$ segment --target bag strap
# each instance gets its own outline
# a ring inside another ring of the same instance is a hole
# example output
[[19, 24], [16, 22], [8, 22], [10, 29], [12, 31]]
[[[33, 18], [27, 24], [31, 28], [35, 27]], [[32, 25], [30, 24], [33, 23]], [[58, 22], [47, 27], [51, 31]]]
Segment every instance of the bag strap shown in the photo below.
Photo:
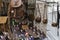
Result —
[[46, 16], [47, 19], [46, 7], [46, 3], [44, 6], [44, 9], [43, 18]]
[[40, 18], [41, 16], [41, 12], [40, 11], [39, 4], [37, 4], [37, 10], [39, 13]]

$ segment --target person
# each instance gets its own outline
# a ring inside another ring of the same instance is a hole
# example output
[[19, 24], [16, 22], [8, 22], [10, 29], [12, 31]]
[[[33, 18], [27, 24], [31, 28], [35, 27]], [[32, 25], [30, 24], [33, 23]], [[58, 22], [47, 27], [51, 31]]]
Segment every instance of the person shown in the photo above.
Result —
[[8, 8], [10, 1], [11, 0], [2, 0], [3, 8], [2, 7], [3, 12], [2, 10], [2, 16], [7, 16]]
[[2, 3], [2, 0], [0, 0], [0, 17], [1, 15], [2, 10], [1, 12]]
[[11, 0], [10, 5], [11, 9], [14, 10], [14, 17], [19, 17], [19, 18], [23, 17], [25, 10], [24, 4], [23, 4], [22, 0]]

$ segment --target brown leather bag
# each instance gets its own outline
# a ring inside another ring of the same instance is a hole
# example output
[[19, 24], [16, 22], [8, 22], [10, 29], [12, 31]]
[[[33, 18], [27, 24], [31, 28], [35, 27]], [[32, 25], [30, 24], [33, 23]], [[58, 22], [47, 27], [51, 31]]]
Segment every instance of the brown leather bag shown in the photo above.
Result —
[[41, 17], [38, 17], [34, 20], [38, 23], [42, 22], [41, 21]]
[[47, 23], [47, 19], [43, 19], [43, 23], [46, 24]]
[[57, 25], [57, 23], [52, 22], [52, 26], [56, 27]]

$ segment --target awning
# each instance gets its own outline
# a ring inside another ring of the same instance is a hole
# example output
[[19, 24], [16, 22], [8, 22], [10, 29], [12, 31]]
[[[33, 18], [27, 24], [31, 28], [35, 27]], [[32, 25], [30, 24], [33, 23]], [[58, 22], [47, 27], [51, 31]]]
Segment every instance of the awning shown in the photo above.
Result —
[[5, 24], [7, 20], [7, 16], [0, 16], [0, 24]]

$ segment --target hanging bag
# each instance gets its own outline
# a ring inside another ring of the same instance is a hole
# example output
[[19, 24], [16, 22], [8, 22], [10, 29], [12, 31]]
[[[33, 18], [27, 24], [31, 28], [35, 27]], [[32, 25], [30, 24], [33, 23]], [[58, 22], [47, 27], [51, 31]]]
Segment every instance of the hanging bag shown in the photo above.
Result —
[[38, 14], [35, 20], [38, 24], [39, 23], [41, 22], [41, 15], [39, 5], [37, 3], [37, 9], [36, 7], [37, 10], [35, 11], [39, 12], [37, 14], [39, 13], [39, 16]]
[[52, 15], [52, 25], [53, 27], [57, 27], [57, 24], [56, 13], [54, 15], [54, 5], [53, 3]]
[[46, 5], [45, 3], [44, 8], [43, 19], [43, 23], [46, 24], [47, 24], [47, 12]]

